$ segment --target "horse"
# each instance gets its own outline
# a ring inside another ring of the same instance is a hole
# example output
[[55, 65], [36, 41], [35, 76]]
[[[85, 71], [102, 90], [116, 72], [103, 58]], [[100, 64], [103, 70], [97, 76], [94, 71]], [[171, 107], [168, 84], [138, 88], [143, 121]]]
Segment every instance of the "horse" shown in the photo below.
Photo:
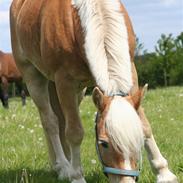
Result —
[[135, 36], [130, 19], [126, 10], [122, 3], [118, 0], [55, 0], [49, 1], [43, 0], [39, 1], [35, 0], [13, 0], [10, 10], [11, 39], [14, 57], [19, 68], [27, 85], [28, 90], [33, 100], [39, 111], [42, 124], [48, 144], [48, 148], [52, 166], [57, 173], [60, 180], [67, 179], [74, 183], [86, 183], [82, 170], [80, 150], [80, 146], [84, 137], [84, 131], [79, 113], [79, 106], [87, 86], [94, 86], [92, 98], [98, 112], [95, 120], [96, 128], [96, 147], [105, 175], [107, 175], [110, 183], [134, 183], [139, 175], [139, 164], [141, 157], [141, 149], [144, 145], [147, 151], [149, 159], [157, 177], [157, 182], [166, 183], [164, 182], [176, 183], [178, 178], [169, 170], [167, 161], [162, 155], [156, 143], [148, 120], [141, 105], [147, 86], [140, 89], [138, 85], [138, 79], [134, 63]]
[[26, 103], [26, 96], [22, 80], [22, 76], [16, 65], [15, 61], [12, 54], [10, 53], [5, 53], [1, 51], [0, 52], [0, 80], [1, 84], [0, 93], [0, 98], [4, 107], [7, 108], [9, 107], [8, 100], [9, 97], [8, 93], [8, 89], [9, 83], [15, 83], [15, 85], [17, 88], [21, 96], [22, 100], [22, 105], [25, 105]]

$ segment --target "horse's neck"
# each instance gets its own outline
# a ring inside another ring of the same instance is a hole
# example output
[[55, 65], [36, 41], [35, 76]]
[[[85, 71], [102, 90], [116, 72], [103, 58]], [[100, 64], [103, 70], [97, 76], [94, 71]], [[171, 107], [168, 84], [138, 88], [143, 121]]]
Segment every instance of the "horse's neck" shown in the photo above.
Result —
[[127, 29], [124, 18], [123, 14], [121, 11], [121, 6], [119, 0], [73, 0], [74, 4], [78, 9], [79, 14], [81, 18], [81, 23], [84, 30], [86, 30], [85, 39], [85, 48], [86, 54], [89, 64], [90, 69], [95, 79], [97, 84], [106, 94], [110, 94], [121, 90], [128, 93], [132, 86], [132, 77], [130, 57], [129, 53], [128, 36]]

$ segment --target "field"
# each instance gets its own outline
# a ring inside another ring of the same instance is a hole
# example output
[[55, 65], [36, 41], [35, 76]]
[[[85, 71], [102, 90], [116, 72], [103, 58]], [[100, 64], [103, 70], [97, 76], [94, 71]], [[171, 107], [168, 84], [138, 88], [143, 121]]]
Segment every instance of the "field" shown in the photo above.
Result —
[[[50, 170], [46, 146], [42, 128], [41, 127], [37, 111], [31, 99], [28, 99], [26, 107], [22, 107], [21, 104], [20, 98], [10, 99], [10, 109], [6, 110], [1, 107], [0, 110], [0, 183], [58, 183], [56, 174]], [[183, 183], [183, 87], [171, 87], [171, 88], [152, 90], [149, 91], [146, 96], [143, 103], [144, 108], [151, 123], [155, 137], [163, 155], [169, 160], [169, 166], [178, 177], [180, 183]], [[101, 170], [100, 164], [96, 155], [95, 146], [94, 118], [95, 108], [91, 101], [91, 97], [86, 97], [81, 105], [80, 112], [82, 117], [85, 130], [85, 138], [82, 145], [82, 160], [85, 176], [88, 183], [107, 183], [107, 180]], [[151, 183], [155, 182], [155, 178], [152, 173], [146, 157], [146, 153], [144, 151], [143, 160], [143, 170], [142, 170], [139, 182], [142, 183]]]

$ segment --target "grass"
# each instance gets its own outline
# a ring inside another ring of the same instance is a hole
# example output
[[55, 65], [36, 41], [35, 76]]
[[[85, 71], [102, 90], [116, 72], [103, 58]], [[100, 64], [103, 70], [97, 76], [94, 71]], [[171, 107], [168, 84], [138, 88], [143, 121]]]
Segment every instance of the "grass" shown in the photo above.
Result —
[[[20, 99], [10, 99], [10, 109], [6, 110], [1, 107], [0, 110], [0, 183], [58, 183], [56, 174], [50, 170], [50, 169], [43, 131], [40, 124], [38, 113], [31, 99], [28, 99], [26, 107], [22, 107]], [[153, 90], [148, 92], [143, 103], [147, 115], [151, 123], [153, 131], [159, 147], [163, 155], [168, 159], [170, 167], [178, 177], [180, 183], [183, 183], [183, 87], [172, 87], [170, 88]], [[95, 147], [94, 117], [95, 109], [91, 101], [91, 97], [86, 97], [82, 103], [80, 110], [85, 130], [85, 138], [82, 145], [82, 162], [86, 179], [88, 183], [106, 183], [108, 182], [101, 170], [101, 167], [96, 154]], [[148, 162], [144, 151], [143, 160], [143, 168], [139, 182], [142, 183], [151, 183], [155, 182], [155, 178], [152, 173]], [[62, 183], [67, 183], [67, 181], [62, 181]]]

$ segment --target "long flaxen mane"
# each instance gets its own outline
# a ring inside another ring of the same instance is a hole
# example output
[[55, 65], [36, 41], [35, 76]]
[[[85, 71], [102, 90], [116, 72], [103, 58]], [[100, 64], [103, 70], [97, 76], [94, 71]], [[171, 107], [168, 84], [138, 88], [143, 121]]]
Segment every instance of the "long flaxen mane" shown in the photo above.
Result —
[[[85, 49], [89, 67], [95, 79], [98, 86], [103, 90], [106, 95], [114, 95], [121, 91], [128, 93], [133, 85], [132, 80], [132, 74], [130, 57], [127, 28], [125, 22], [125, 20], [120, 8], [120, 0], [73, 0], [73, 5], [77, 8], [81, 19], [81, 23], [85, 33]], [[106, 124], [107, 130], [114, 147], [122, 152], [127, 156], [134, 154], [138, 155], [143, 143], [143, 135], [140, 120], [136, 112], [130, 104], [124, 99], [120, 101], [118, 97], [112, 101], [107, 117]]]
[[132, 86], [132, 76], [129, 49], [127, 29], [125, 24], [125, 20], [123, 15], [120, 9], [120, 0], [73, 0], [72, 3], [78, 10], [81, 21], [82, 26], [85, 33], [85, 49], [89, 67], [96, 81], [96, 84], [103, 90], [105, 94], [110, 95], [117, 92], [121, 91], [125, 92], [129, 92]]

